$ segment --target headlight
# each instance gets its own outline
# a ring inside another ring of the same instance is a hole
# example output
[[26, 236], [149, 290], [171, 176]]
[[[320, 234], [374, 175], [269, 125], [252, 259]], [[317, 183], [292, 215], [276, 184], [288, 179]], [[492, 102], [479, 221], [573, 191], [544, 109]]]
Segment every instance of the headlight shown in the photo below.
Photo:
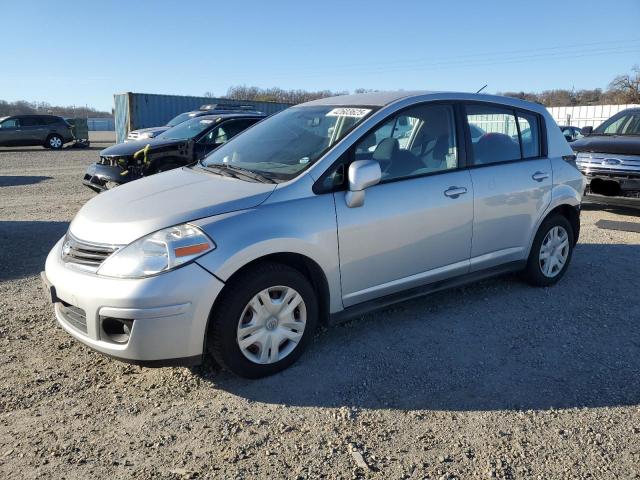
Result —
[[167, 228], [138, 239], [107, 258], [98, 270], [98, 274], [103, 276], [123, 278], [141, 278], [168, 271], [192, 261], [215, 248], [214, 242], [203, 232], [198, 227], [188, 224], [184, 224]]
[[152, 132], [143, 132], [143, 133], [139, 135], [138, 139], [154, 138], [154, 133]]

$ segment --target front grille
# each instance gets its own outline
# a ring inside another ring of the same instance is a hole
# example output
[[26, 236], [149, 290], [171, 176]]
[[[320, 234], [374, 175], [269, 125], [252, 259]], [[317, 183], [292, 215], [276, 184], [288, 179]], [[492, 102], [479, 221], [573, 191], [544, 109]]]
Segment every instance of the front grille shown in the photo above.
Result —
[[625, 175], [640, 175], [640, 156], [599, 153], [577, 153], [576, 164], [580, 170], [586, 173], [607, 173]]
[[60, 313], [66, 323], [82, 333], [87, 334], [87, 329], [86, 314], [84, 310], [78, 307], [61, 302], [59, 308]]
[[110, 156], [101, 156], [99, 161], [97, 163], [102, 165], [111, 166], [118, 166], [119, 164], [120, 157]]
[[68, 233], [63, 244], [62, 253], [62, 258], [64, 262], [89, 267], [96, 270], [101, 265], [103, 261], [119, 248], [113, 245], [98, 244], [86, 242], [77, 239]]

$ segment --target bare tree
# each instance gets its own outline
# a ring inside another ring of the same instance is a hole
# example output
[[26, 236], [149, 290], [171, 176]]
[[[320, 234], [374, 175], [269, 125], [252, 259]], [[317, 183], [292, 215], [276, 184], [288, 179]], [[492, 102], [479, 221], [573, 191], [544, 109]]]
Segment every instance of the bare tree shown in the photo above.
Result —
[[264, 88], [253, 86], [240, 85], [242, 86], [233, 86], [229, 88], [225, 97], [226, 98], [237, 100], [282, 102], [295, 104], [326, 97], [349, 94], [347, 91], [335, 92], [327, 90], [317, 91], [308, 91], [300, 89], [290, 90], [286, 90], [278, 87]]
[[609, 84], [609, 91], [613, 97], [617, 99], [619, 103], [640, 103], [640, 67], [634, 66], [631, 74], [619, 75]]
[[100, 111], [90, 107], [62, 106], [55, 106], [45, 102], [29, 102], [22, 100], [11, 102], [0, 100], [0, 116], [31, 114], [50, 114], [59, 115], [65, 117], [95, 117], [100, 118], [113, 116], [111, 112]]

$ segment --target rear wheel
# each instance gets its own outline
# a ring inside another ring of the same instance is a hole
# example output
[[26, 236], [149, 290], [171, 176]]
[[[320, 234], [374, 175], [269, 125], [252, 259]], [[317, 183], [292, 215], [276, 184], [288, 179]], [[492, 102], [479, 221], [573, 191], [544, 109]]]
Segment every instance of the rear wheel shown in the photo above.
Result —
[[241, 275], [228, 284], [222, 297], [212, 312], [208, 337], [209, 351], [220, 365], [243, 377], [256, 378], [267, 376], [281, 371], [296, 361], [310, 341], [317, 323], [318, 313], [317, 299], [313, 288], [305, 276], [293, 268], [279, 264], [263, 264]]
[[56, 134], [53, 134], [48, 136], [47, 139], [45, 143], [45, 148], [48, 148], [56, 150], [62, 149], [64, 142], [61, 136], [60, 136]]
[[526, 281], [535, 286], [549, 286], [558, 282], [565, 273], [571, 260], [574, 246], [574, 234], [570, 223], [567, 218], [561, 215], [552, 215], [542, 223], [535, 237], [523, 276]]

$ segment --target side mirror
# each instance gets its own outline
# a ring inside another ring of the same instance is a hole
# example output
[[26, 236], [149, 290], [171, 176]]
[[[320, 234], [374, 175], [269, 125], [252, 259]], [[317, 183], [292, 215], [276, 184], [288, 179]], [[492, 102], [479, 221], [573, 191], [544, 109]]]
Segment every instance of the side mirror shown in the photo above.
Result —
[[584, 126], [586, 127], [582, 127], [581, 130], [582, 135], [586, 136], [591, 134], [593, 131], [593, 127], [589, 126]]
[[380, 165], [376, 160], [359, 160], [351, 163], [348, 172], [348, 181], [349, 189], [345, 197], [345, 202], [349, 208], [361, 207], [364, 203], [365, 195], [365, 189], [379, 183], [382, 176]]

